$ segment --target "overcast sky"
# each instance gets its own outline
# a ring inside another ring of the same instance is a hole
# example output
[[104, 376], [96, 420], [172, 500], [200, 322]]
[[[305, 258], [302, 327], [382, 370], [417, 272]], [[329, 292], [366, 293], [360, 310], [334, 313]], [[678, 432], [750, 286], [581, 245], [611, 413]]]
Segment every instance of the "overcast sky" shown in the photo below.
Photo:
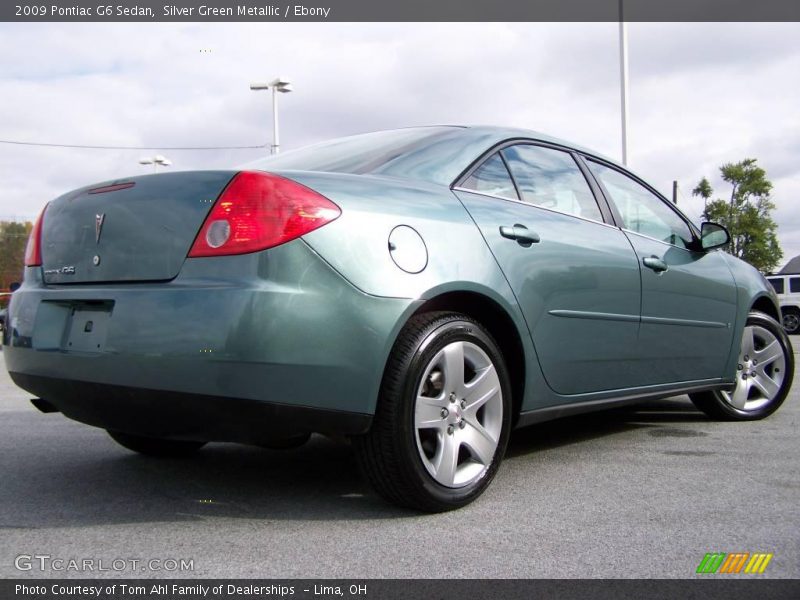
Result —
[[[253, 145], [271, 140], [270, 94], [248, 90], [249, 81], [287, 75], [297, 91], [281, 97], [281, 139], [284, 150], [333, 137], [372, 130], [424, 124], [495, 124], [530, 128], [572, 141], [619, 159], [620, 153], [618, 30], [617, 24], [374, 24], [284, 23], [276, 24], [2, 24], [0, 32], [0, 139], [96, 145], [176, 146]], [[702, 206], [689, 192], [704, 174], [721, 197], [730, 191], [718, 177], [720, 163], [755, 157], [773, 182], [780, 241], [787, 259], [800, 253], [800, 24], [630, 24], [629, 33], [631, 88], [629, 166], [669, 196], [673, 179], [680, 181], [679, 205], [697, 222]], [[22, 147], [0, 144], [0, 218], [33, 218], [50, 198], [89, 183], [147, 171], [136, 161], [147, 152]], [[165, 152], [178, 169], [232, 167], [259, 157], [264, 150]]]

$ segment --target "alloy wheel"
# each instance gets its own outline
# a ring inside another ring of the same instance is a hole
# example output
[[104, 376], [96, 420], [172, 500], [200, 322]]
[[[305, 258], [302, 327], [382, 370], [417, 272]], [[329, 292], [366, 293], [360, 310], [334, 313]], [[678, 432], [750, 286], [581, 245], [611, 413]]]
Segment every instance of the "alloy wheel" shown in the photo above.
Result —
[[465, 341], [454, 341], [443, 348], [431, 359], [424, 371], [417, 391], [414, 412], [414, 425], [417, 449], [427, 471], [439, 484], [451, 488], [464, 487], [483, 477], [494, 460], [502, 430], [503, 418], [503, 399], [500, 381], [496, 368], [485, 351], [476, 344]]
[[781, 390], [785, 374], [786, 362], [783, 346], [775, 335], [763, 326], [751, 325], [744, 328], [741, 349], [738, 360], [736, 386], [732, 392], [722, 392], [723, 399], [734, 408], [744, 411], [758, 410], [778, 396]]

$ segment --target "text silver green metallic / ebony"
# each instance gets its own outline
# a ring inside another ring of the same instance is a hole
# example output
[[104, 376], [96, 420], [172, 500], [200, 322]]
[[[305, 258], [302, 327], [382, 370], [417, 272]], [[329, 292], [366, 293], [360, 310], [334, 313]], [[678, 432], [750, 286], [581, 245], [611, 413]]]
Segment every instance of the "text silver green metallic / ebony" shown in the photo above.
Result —
[[241, 170], [182, 172], [125, 178], [77, 189], [50, 202], [31, 233], [22, 288], [12, 294], [3, 334], [5, 361], [13, 381], [36, 396], [38, 408], [106, 429], [125, 447], [150, 455], [186, 455], [209, 441], [231, 441], [277, 447], [301, 444], [314, 432], [352, 436], [358, 464], [378, 492], [393, 502], [432, 512], [459, 507], [481, 495], [497, 472], [512, 428], [562, 416], [686, 392], [710, 416], [732, 420], [759, 419], [773, 413], [786, 397], [793, 378], [793, 357], [773, 289], [756, 270], [725, 252], [729, 234], [715, 223], [697, 227], [645, 182], [606, 157], [535, 132], [502, 128], [441, 126], [384, 131], [335, 140], [266, 159]]

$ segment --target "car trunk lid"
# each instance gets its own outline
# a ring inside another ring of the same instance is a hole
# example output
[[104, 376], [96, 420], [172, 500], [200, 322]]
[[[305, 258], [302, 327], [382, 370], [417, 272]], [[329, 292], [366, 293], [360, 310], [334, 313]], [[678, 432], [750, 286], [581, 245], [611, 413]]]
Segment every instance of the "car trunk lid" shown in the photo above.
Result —
[[42, 232], [42, 257], [45, 282], [49, 284], [66, 284], [170, 280], [177, 275], [198, 232], [215, 201], [233, 176], [235, 171], [199, 171], [150, 175], [105, 182], [68, 193], [51, 202], [46, 210]]

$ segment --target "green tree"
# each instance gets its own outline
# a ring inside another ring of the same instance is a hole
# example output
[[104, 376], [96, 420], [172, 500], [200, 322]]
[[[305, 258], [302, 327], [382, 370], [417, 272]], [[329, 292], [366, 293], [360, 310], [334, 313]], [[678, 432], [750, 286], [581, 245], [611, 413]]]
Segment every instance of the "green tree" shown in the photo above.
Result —
[[[29, 222], [24, 223], [7, 221], [0, 221], [0, 293], [6, 292], [11, 283], [21, 281], [24, 268], [24, 257], [27, 240], [33, 224]], [[7, 301], [7, 297], [0, 297], [0, 307], [4, 306]]]
[[731, 237], [730, 252], [762, 271], [769, 272], [778, 265], [783, 255], [777, 237], [777, 225], [770, 215], [775, 208], [771, 198], [772, 183], [767, 179], [765, 170], [757, 165], [757, 160], [749, 158], [739, 162], [724, 164], [720, 169], [722, 179], [731, 186], [730, 196], [726, 199], [721, 198], [709, 200], [714, 192], [705, 176], [691, 193], [704, 199], [704, 216], [706, 220], [722, 224], [729, 230]]
[[702, 197], [704, 201], [704, 206], [703, 215], [705, 220], [708, 220], [708, 201], [713, 193], [713, 190], [707, 178], [703, 177], [696, 187], [691, 191], [692, 195]]

